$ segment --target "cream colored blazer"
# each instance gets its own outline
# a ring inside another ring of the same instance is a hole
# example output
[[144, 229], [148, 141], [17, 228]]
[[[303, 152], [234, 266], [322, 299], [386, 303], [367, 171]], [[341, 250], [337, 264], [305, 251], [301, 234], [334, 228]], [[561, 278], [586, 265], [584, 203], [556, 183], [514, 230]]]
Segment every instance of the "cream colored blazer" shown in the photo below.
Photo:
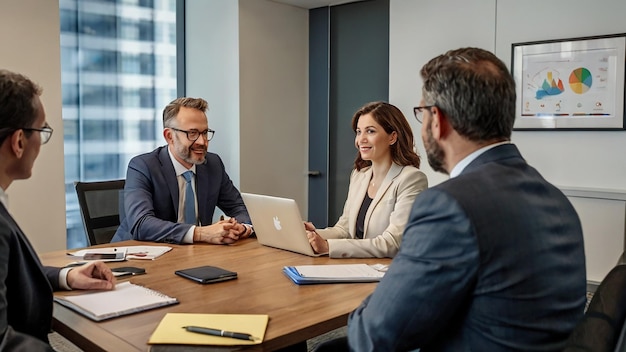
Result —
[[372, 177], [372, 171], [370, 166], [359, 171], [353, 170], [350, 179], [349, 191], [342, 214], [335, 226], [316, 230], [320, 236], [328, 240], [330, 257], [335, 258], [362, 257], [394, 257], [398, 251], [401, 242], [402, 234], [407, 223], [410, 210], [417, 194], [428, 187], [426, 174], [412, 166], [400, 166], [393, 163], [383, 182], [379, 188], [366, 214], [364, 222], [364, 234], [363, 239], [355, 239], [357, 217]]

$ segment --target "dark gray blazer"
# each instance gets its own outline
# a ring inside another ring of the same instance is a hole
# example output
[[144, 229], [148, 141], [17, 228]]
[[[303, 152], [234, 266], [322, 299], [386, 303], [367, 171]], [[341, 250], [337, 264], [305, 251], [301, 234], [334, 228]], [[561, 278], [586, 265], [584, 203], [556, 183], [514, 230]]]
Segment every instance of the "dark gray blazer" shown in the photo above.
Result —
[[348, 338], [351, 348], [360, 351], [388, 351], [420, 349], [423, 351], [559, 351], [583, 313], [586, 300], [586, 277], [582, 230], [578, 216], [568, 199], [526, 163], [514, 145], [504, 144], [488, 150], [468, 165], [460, 175], [418, 194], [412, 209], [399, 251], [385, 276], [373, 293], [351, 314], [348, 324]]
[[[120, 225], [111, 242], [127, 240], [131, 239], [172, 243], [180, 243], [188, 230], [193, 225], [177, 223], [179, 198], [179, 194], [177, 177], [166, 146], [162, 146], [149, 153], [143, 154], [132, 158], [128, 166], [124, 192], [124, 210]], [[196, 188], [198, 208], [198, 213], [201, 224], [206, 225], [211, 225], [216, 205], [228, 216], [235, 217], [239, 222], [251, 224], [249, 216], [240, 193], [233, 184], [226, 172], [222, 161], [218, 155], [213, 153], [206, 153], [206, 163], [196, 166]]]
[[0, 350], [53, 351], [48, 344], [48, 334], [51, 329], [53, 298], [53, 290], [59, 290], [59, 268], [43, 267], [31, 244], [4, 206], [0, 203]]

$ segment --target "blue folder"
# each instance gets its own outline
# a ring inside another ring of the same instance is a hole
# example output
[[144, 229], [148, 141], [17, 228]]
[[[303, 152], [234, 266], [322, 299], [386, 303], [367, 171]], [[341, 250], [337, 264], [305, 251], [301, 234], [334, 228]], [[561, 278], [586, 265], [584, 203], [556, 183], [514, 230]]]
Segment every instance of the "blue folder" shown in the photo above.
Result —
[[283, 269], [283, 273], [296, 284], [300, 285], [315, 284], [340, 283], [364, 283], [377, 282], [381, 280], [381, 277], [310, 277], [302, 276], [294, 266], [285, 266]]

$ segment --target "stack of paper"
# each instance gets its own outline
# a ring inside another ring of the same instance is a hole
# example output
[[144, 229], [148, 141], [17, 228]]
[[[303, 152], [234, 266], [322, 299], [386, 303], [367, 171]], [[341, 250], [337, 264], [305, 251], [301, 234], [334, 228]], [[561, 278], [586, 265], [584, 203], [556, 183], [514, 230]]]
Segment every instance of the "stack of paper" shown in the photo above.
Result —
[[385, 267], [378, 265], [372, 266], [365, 264], [339, 264], [337, 265], [315, 265], [287, 266], [283, 268], [283, 272], [296, 284], [342, 283], [357, 282], [378, 282], [384, 275]]
[[127, 247], [117, 247], [120, 248], [126, 248], [127, 252], [126, 259], [140, 259], [153, 260], [170, 251], [173, 247], [165, 246], [129, 246]]
[[109, 247], [93, 248], [85, 249], [73, 252], [67, 254], [86, 261], [90, 260], [88, 255], [94, 253], [103, 254], [124, 253], [124, 255], [115, 259], [104, 259], [104, 261], [118, 261], [128, 259], [141, 259], [150, 260], [155, 259], [166, 253], [172, 249], [172, 247], [166, 246], [149, 246], [144, 246]]
[[82, 261], [76, 264], [81, 264], [86, 262], [95, 261], [122, 261], [126, 260], [127, 254], [126, 247], [106, 247], [102, 248], [92, 248], [69, 253], [66, 254], [74, 257]]

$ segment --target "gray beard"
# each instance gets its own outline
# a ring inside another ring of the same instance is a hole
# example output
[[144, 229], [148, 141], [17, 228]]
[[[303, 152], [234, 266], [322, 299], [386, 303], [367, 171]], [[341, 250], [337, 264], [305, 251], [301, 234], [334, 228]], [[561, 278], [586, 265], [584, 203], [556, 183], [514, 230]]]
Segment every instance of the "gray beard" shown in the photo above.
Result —
[[427, 130], [427, 138], [424, 142], [427, 158], [429, 164], [433, 170], [441, 173], [448, 174], [447, 170], [443, 167], [443, 163], [445, 156], [445, 152], [438, 144], [434, 138], [431, 129], [431, 123], [429, 123]]

